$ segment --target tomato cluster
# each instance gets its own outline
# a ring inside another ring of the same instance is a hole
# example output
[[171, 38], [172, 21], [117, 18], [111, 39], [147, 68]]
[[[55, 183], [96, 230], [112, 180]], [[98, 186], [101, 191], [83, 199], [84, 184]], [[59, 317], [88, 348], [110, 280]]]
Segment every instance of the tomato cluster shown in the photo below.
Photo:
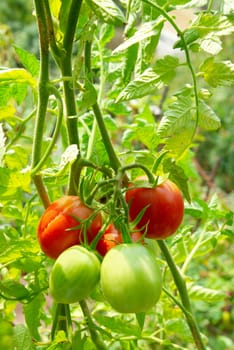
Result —
[[169, 180], [153, 188], [130, 186], [126, 192], [126, 201], [129, 207], [129, 218], [136, 226], [136, 230], [130, 235], [132, 243], [124, 243], [121, 232], [117, 230], [113, 223], [110, 223], [96, 245], [96, 251], [85, 248], [84, 244], [91, 244], [103, 225], [101, 214], [95, 212], [84, 204], [78, 196], [64, 196], [52, 203], [46, 210], [42, 216], [38, 226], [38, 240], [42, 250], [49, 257], [56, 260], [51, 271], [49, 283], [51, 294], [55, 301], [61, 303], [73, 303], [88, 297], [99, 281], [105, 298], [113, 308], [122, 313], [129, 312], [144, 312], [154, 306], [159, 299], [162, 287], [161, 274], [155, 257], [144, 243], [144, 237], [158, 239], [163, 239], [173, 234], [182, 222], [184, 207], [182, 195], [177, 186]]

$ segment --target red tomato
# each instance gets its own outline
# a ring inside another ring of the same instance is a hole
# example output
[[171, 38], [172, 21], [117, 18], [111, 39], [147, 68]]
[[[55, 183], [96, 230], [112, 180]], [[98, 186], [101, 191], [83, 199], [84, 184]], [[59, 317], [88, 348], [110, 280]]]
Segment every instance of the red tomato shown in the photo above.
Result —
[[117, 230], [113, 223], [110, 223], [105, 231], [103, 235], [98, 242], [96, 248], [97, 251], [103, 256], [112, 248], [118, 244], [122, 243], [122, 237], [121, 233]]
[[126, 200], [129, 205], [129, 214], [131, 221], [135, 220], [142, 210], [146, 208], [141, 219], [137, 224], [137, 228], [149, 238], [159, 239], [163, 239], [173, 234], [178, 228], [182, 222], [184, 211], [184, 201], [181, 192], [175, 184], [169, 180], [168, 180], [153, 188], [142, 187], [129, 189], [126, 193]]
[[[88, 219], [93, 212], [93, 210], [85, 206], [78, 196], [63, 196], [54, 202], [46, 209], [39, 222], [37, 234], [42, 251], [51, 258], [55, 259], [66, 249], [71, 246], [79, 244], [84, 240], [84, 230], [82, 225], [80, 225], [79, 219], [83, 220]], [[101, 214], [97, 214], [87, 229], [87, 236], [89, 242], [96, 236], [102, 225], [102, 219]]]
[[[121, 232], [117, 230], [113, 223], [110, 223], [105, 231], [105, 232], [98, 242], [96, 248], [97, 251], [103, 256], [105, 256], [108, 251], [115, 246], [123, 242], [122, 236]], [[132, 242], [136, 242], [140, 240], [142, 236], [142, 235], [139, 231], [131, 233], [131, 236]]]

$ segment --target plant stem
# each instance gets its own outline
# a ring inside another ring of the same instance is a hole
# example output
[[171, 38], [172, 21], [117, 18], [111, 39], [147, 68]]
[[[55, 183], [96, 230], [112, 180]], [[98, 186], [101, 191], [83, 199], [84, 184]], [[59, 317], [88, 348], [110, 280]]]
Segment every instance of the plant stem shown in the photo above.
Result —
[[91, 338], [93, 342], [96, 346], [97, 350], [107, 350], [107, 348], [105, 344], [98, 333], [95, 328], [96, 327], [92, 319], [89, 309], [85, 300], [81, 300], [83, 301], [80, 301], [80, 306], [81, 308], [87, 323], [91, 337]]
[[[36, 116], [34, 137], [33, 141], [32, 152], [32, 169], [34, 169], [40, 161], [41, 157], [41, 153], [45, 120], [49, 96], [48, 88], [49, 74], [49, 41], [47, 27], [46, 17], [46, 13], [45, 8], [43, 4], [40, 0], [35, 0], [35, 7], [36, 11], [40, 46], [40, 64], [39, 87], [38, 104]], [[33, 180], [36, 186], [37, 190], [45, 208], [50, 204], [50, 201], [47, 192], [40, 175], [34, 175]]]
[[[115, 171], [116, 174], [121, 166], [121, 164], [117, 156], [111, 141], [104, 121], [98, 102], [96, 102], [92, 107], [95, 117], [98, 126], [102, 137], [103, 142], [109, 158], [110, 164], [114, 171]], [[88, 79], [91, 79], [91, 42], [87, 40], [85, 47], [85, 69]], [[94, 139], [96, 130], [96, 126], [94, 126], [94, 130], [92, 132], [92, 137], [91, 141], [93, 145]], [[89, 148], [89, 155], [90, 153], [91, 152]]]
[[93, 111], [95, 115], [96, 119], [102, 138], [106, 150], [109, 158], [110, 164], [114, 171], [117, 173], [119, 169], [121, 166], [121, 164], [117, 156], [113, 146], [110, 139], [104, 120], [98, 104], [97, 105], [97, 101], [93, 106]]
[[166, 244], [163, 240], [157, 240], [158, 244], [166, 260], [172, 274], [175, 283], [179, 292], [183, 307], [182, 311], [183, 311], [187, 320], [188, 325], [192, 334], [193, 338], [198, 350], [206, 350], [205, 346], [203, 343], [199, 329], [196, 321], [192, 313], [192, 309], [187, 289], [186, 284], [181, 274], [174, 261]]

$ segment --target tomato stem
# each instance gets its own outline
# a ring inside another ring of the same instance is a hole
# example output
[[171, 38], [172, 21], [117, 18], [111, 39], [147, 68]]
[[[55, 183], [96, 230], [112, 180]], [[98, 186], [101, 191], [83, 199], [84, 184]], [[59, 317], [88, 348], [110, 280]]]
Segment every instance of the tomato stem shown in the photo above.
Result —
[[86, 320], [89, 330], [93, 342], [96, 346], [97, 350], [107, 350], [107, 348], [100, 335], [96, 330], [96, 326], [92, 318], [87, 304], [85, 300], [83, 300], [79, 302], [81, 308], [84, 316]]
[[162, 240], [158, 240], [157, 242], [166, 260], [172, 274], [175, 283], [179, 292], [182, 303], [183, 308], [182, 309], [186, 318], [187, 322], [198, 350], [204, 350], [206, 349], [201, 336], [195, 317], [193, 316], [192, 309], [187, 289], [186, 284], [170, 253], [170, 252], [166, 243]]

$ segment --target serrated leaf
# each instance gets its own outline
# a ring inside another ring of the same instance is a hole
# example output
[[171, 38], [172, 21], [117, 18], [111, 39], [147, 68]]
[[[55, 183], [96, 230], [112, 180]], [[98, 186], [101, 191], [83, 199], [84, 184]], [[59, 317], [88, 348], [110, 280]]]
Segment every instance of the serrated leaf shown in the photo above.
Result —
[[200, 67], [200, 74], [202, 74], [204, 78], [204, 79], [210, 86], [215, 87], [222, 85], [226, 86], [230, 86], [234, 84], [234, 64], [230, 61], [215, 62], [215, 60], [213, 57], [206, 59], [202, 65]]
[[158, 132], [161, 137], [164, 137], [173, 136], [174, 133], [182, 131], [188, 124], [191, 119], [191, 111], [192, 101], [190, 96], [184, 97], [186, 96], [181, 96], [177, 95], [177, 100], [170, 105], [167, 111], [165, 111], [164, 115], [160, 123], [158, 128]]
[[219, 118], [215, 113], [204, 101], [200, 100], [199, 105], [199, 120], [198, 125], [202, 128], [206, 130], [216, 130], [221, 127], [221, 122]]
[[166, 56], [163, 58], [158, 60], [155, 65], [154, 69], [150, 68], [147, 69], [128, 84], [120, 94], [116, 100], [119, 101], [133, 99], [145, 96], [154, 93], [157, 88], [161, 88], [164, 84], [168, 84], [175, 76], [175, 70], [179, 63], [179, 61], [177, 58], [170, 56]]
[[208, 303], [216, 303], [225, 299], [225, 293], [215, 290], [192, 284], [188, 284], [187, 286], [188, 288], [188, 292], [191, 299], [196, 300], [201, 300]]
[[119, 95], [117, 99], [117, 102], [124, 101], [122, 100], [127, 100], [139, 98], [150, 94], [155, 93], [157, 88], [161, 88], [163, 85], [162, 81], [160, 80], [160, 76], [154, 72], [151, 68], [149, 68], [139, 76], [129, 83]]
[[18, 56], [20, 60], [20, 61], [23, 65], [32, 75], [34, 77], [38, 76], [40, 66], [39, 62], [35, 56], [27, 51], [19, 47], [15, 46], [14, 46], [16, 53]]
[[160, 137], [165, 138], [165, 149], [170, 151], [171, 154], [176, 158], [182, 155], [188, 148], [191, 144], [195, 129], [196, 125], [195, 119], [193, 118], [191, 113], [192, 105], [192, 100], [190, 96], [186, 96], [182, 95], [177, 95], [177, 100], [173, 103], [171, 105], [167, 111], [165, 111], [164, 115], [159, 125], [158, 129], [158, 133]]
[[[14, 262], [27, 255], [27, 253], [34, 255], [39, 252], [39, 247], [35, 242], [34, 240], [29, 240], [23, 239], [25, 240], [18, 240], [20, 239], [15, 240], [11, 239], [11, 244], [9, 244], [6, 240], [5, 244], [1, 244], [0, 254], [0, 260], [2, 264], [6, 264]], [[35, 257], [36, 262], [38, 258], [37, 256], [36, 256]]]
[[29, 72], [24, 69], [20, 68], [14, 68], [12, 69], [3, 70], [1, 71], [0, 69], [0, 85], [4, 83], [9, 83], [7, 84], [16, 83], [26, 83], [30, 85], [34, 88], [36, 88], [36, 81]]
[[[231, 34], [234, 30], [232, 22], [228, 17], [222, 15], [209, 13], [200, 13], [196, 20], [194, 22], [191, 28], [186, 29], [183, 34], [184, 36], [185, 43], [188, 45], [192, 43], [197, 40], [203, 40], [207, 38], [216, 37], [227, 35]], [[174, 47], [177, 48], [184, 48], [183, 40], [179, 40]]]
[[7, 168], [0, 168], [0, 194], [2, 198], [8, 198], [6, 199], [12, 198], [16, 198], [18, 193], [19, 193], [23, 192], [21, 191], [30, 192], [30, 188], [31, 178], [30, 173], [29, 171], [25, 172]]
[[133, 36], [132, 36], [117, 47], [113, 52], [113, 54], [116, 54], [121, 52], [125, 50], [131, 46], [144, 40], [150, 37], [157, 35], [161, 32], [161, 24], [163, 20], [162, 18], [156, 20], [144, 23], [134, 34]]
[[88, 5], [91, 7], [94, 12], [102, 21], [115, 25], [121, 25], [126, 22], [125, 16], [124, 15], [120, 8], [111, 0], [87, 0]]

